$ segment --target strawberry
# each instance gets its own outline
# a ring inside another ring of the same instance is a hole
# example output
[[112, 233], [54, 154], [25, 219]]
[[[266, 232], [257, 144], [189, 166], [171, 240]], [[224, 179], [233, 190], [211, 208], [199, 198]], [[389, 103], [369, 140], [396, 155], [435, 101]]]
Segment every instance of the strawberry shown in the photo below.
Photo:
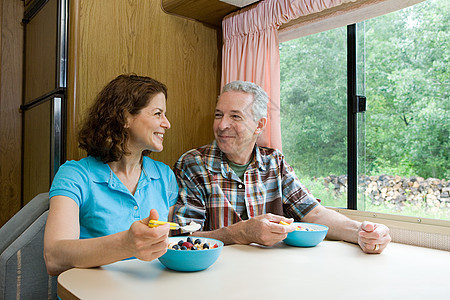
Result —
[[183, 242], [182, 246], [184, 246], [189, 249], [191, 249], [194, 245], [192, 243], [188, 242]]

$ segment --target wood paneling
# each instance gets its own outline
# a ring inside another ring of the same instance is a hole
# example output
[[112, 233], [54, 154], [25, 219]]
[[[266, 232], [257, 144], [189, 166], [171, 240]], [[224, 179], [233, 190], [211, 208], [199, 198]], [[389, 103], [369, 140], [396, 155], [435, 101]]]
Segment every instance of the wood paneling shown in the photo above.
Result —
[[26, 204], [39, 193], [48, 192], [50, 185], [50, 148], [51, 116], [51, 107], [52, 101], [49, 100], [24, 112], [24, 139], [25, 141], [23, 149], [24, 153], [23, 186], [23, 193], [24, 205]]
[[218, 0], [161, 0], [161, 5], [164, 11], [168, 13], [193, 19], [200, 21], [219, 28], [221, 27], [221, 22], [224, 16], [232, 12], [236, 11], [240, 9], [239, 7], [222, 2]]
[[0, 45], [0, 63], [1, 67], [0, 78], [0, 193], [0, 227], [15, 214], [21, 207], [21, 116], [19, 112], [19, 107], [22, 100], [22, 65], [23, 31], [20, 21], [23, 16], [23, 2], [19, 1], [4, 0], [0, 0], [0, 26], [1, 30]]
[[165, 136], [163, 152], [154, 154], [154, 158], [172, 166], [181, 154], [190, 149], [210, 142], [213, 138], [212, 130], [213, 114], [220, 83], [220, 34], [218, 30], [198, 22], [166, 14], [161, 9], [159, 0], [124, 1], [120, 0], [98, 1], [79, 0], [71, 1], [70, 14], [69, 69], [68, 96], [68, 123], [67, 159], [79, 159], [86, 154], [77, 148], [76, 133], [80, 123], [87, 110], [102, 87], [118, 75], [124, 73], [133, 73], [152, 77], [166, 84], [168, 88], [168, 117], [172, 126]]
[[49, 0], [39, 12], [26, 26], [26, 38], [25, 53], [26, 57], [25, 74], [25, 103], [28, 103], [34, 99], [54, 90], [56, 87], [56, 73], [57, 59], [56, 55], [57, 39], [57, 0]]

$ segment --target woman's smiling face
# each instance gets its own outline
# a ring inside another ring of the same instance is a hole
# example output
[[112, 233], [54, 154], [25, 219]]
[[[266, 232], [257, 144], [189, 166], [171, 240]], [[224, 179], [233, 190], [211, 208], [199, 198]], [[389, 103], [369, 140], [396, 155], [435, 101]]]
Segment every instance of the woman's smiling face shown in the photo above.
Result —
[[165, 131], [170, 128], [170, 123], [166, 116], [166, 99], [163, 93], [158, 93], [151, 98], [147, 106], [142, 109], [137, 115], [128, 115], [127, 120], [127, 125], [130, 135], [128, 143], [128, 149], [132, 152], [136, 151], [140, 153], [145, 150], [149, 150], [153, 152], [161, 152], [163, 149], [163, 142]]

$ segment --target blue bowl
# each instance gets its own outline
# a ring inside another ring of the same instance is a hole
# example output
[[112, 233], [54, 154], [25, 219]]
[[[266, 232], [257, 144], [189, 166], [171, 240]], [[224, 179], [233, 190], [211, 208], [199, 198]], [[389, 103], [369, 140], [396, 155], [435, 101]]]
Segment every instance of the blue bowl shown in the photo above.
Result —
[[[158, 258], [161, 263], [168, 268], [177, 271], [187, 272], [200, 271], [208, 268], [217, 260], [224, 246], [223, 242], [215, 239], [199, 237], [190, 236], [192, 240], [199, 239], [210, 244], [212, 246], [217, 243], [218, 247], [204, 250], [180, 250], [168, 249], [164, 255]], [[180, 236], [178, 237], [169, 237], [169, 244], [176, 243], [181, 240], [186, 241], [187, 237]]]
[[304, 228], [310, 228], [314, 230], [310, 231], [304, 231], [298, 230], [288, 233], [287, 237], [283, 241], [287, 244], [292, 246], [301, 247], [313, 247], [320, 243], [325, 237], [328, 231], [328, 227], [324, 225], [309, 223], [297, 222], [292, 223], [297, 226], [300, 226]]

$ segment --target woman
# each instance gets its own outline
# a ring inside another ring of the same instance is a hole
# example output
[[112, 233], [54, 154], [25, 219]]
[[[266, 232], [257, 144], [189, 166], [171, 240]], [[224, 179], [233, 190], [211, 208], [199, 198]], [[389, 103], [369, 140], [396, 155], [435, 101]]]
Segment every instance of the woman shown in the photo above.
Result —
[[151, 152], [159, 152], [163, 150], [163, 139], [165, 131], [171, 127], [166, 115], [166, 104], [167, 90], [164, 84], [148, 77], [133, 75], [120, 75], [109, 83], [99, 94], [86, 120], [79, 133], [79, 147], [87, 151], [88, 156], [78, 161], [69, 161], [60, 167], [53, 181], [50, 191], [50, 209], [45, 230], [44, 245], [44, 255], [48, 273], [55, 276], [72, 267], [88, 268], [107, 264], [120, 260], [132, 257], [147, 261], [153, 260], [166, 252], [168, 242], [169, 224], [152, 228], [147, 226], [150, 219], [158, 219], [167, 220], [169, 209], [175, 204], [178, 192], [175, 176], [167, 165], [153, 160], [147, 156]]

